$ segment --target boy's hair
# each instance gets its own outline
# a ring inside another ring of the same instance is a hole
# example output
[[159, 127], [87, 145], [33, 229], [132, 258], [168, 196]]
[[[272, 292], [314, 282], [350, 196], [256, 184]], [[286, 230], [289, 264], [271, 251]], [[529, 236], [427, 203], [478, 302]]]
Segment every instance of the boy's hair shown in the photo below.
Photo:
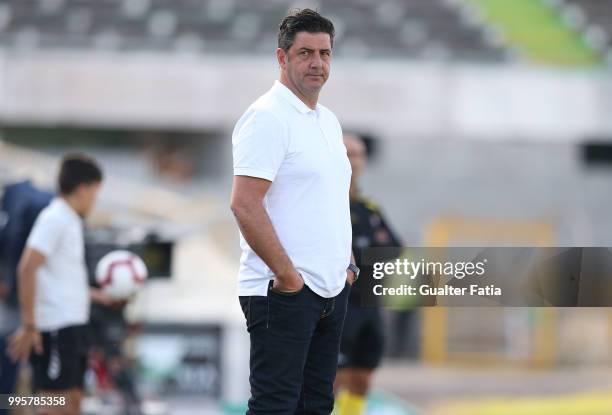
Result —
[[332, 48], [335, 34], [334, 24], [328, 19], [320, 15], [318, 12], [308, 8], [302, 9], [292, 9], [289, 13], [280, 23], [278, 37], [278, 47], [287, 52], [293, 44], [297, 32], [320, 33], [328, 33], [330, 37]]
[[95, 160], [85, 155], [73, 153], [65, 156], [62, 161], [58, 181], [58, 185], [60, 193], [66, 195], [72, 194], [81, 184], [89, 184], [100, 183], [103, 179], [103, 174], [101, 169]]

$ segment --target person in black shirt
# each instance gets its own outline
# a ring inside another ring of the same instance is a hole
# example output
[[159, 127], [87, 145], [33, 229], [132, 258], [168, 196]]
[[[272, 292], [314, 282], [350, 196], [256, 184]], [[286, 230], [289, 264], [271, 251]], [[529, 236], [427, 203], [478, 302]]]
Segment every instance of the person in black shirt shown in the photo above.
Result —
[[[357, 266], [361, 269], [360, 277], [353, 285], [349, 299], [348, 308], [342, 337], [335, 388], [338, 393], [335, 415], [359, 415], [364, 413], [366, 398], [374, 370], [379, 364], [383, 355], [384, 341], [383, 325], [380, 310], [373, 295], [368, 295], [377, 282], [373, 277], [373, 268], [365, 263], [362, 258], [364, 249], [385, 247], [375, 261], [386, 261], [399, 256], [401, 244], [398, 238], [387, 224], [377, 205], [361, 195], [358, 186], [358, 180], [367, 162], [367, 153], [364, 139], [352, 134], [345, 134], [344, 141], [352, 169], [350, 192], [350, 207], [353, 237], [352, 244]], [[368, 307], [362, 306], [367, 295]]]

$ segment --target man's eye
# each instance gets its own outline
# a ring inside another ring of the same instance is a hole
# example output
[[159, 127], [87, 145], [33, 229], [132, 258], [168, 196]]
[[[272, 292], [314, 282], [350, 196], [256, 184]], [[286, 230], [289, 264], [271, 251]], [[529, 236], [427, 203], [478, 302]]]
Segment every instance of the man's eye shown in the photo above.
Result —
[[310, 53], [307, 51], [302, 51], [301, 54], [302, 56], [306, 56]]

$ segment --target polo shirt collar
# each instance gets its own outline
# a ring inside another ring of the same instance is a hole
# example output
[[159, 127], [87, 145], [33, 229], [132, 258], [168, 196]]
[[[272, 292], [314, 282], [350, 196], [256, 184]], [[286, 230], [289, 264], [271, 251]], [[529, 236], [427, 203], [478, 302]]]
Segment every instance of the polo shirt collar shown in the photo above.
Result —
[[280, 81], [276, 80], [273, 87], [274, 92], [278, 94], [287, 101], [302, 114], [306, 114], [310, 112], [314, 112], [318, 114], [321, 106], [317, 103], [315, 111], [309, 107], [300, 99], [287, 87], [283, 84]]
[[69, 205], [65, 199], [60, 196], [59, 196], [55, 198], [54, 203], [58, 205], [61, 209], [65, 211], [67, 215], [71, 216], [74, 219], [76, 219], [80, 221], [82, 220], [81, 216]]

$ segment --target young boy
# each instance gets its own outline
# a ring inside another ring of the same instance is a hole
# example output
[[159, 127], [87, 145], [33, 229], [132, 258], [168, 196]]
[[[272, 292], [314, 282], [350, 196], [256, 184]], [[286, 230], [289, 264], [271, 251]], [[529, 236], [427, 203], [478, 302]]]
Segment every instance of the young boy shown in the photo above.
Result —
[[87, 365], [87, 324], [89, 320], [90, 294], [84, 251], [83, 222], [94, 206], [103, 177], [102, 171], [95, 161], [83, 155], [73, 154], [63, 159], [58, 180], [59, 194], [39, 215], [30, 234], [18, 267], [19, 297], [21, 312], [21, 326], [10, 338], [9, 354], [13, 360], [31, 360], [33, 371], [33, 391], [43, 396], [66, 397], [67, 406], [45, 409], [38, 414], [53, 415], [58, 414], [79, 415], [84, 376]]

